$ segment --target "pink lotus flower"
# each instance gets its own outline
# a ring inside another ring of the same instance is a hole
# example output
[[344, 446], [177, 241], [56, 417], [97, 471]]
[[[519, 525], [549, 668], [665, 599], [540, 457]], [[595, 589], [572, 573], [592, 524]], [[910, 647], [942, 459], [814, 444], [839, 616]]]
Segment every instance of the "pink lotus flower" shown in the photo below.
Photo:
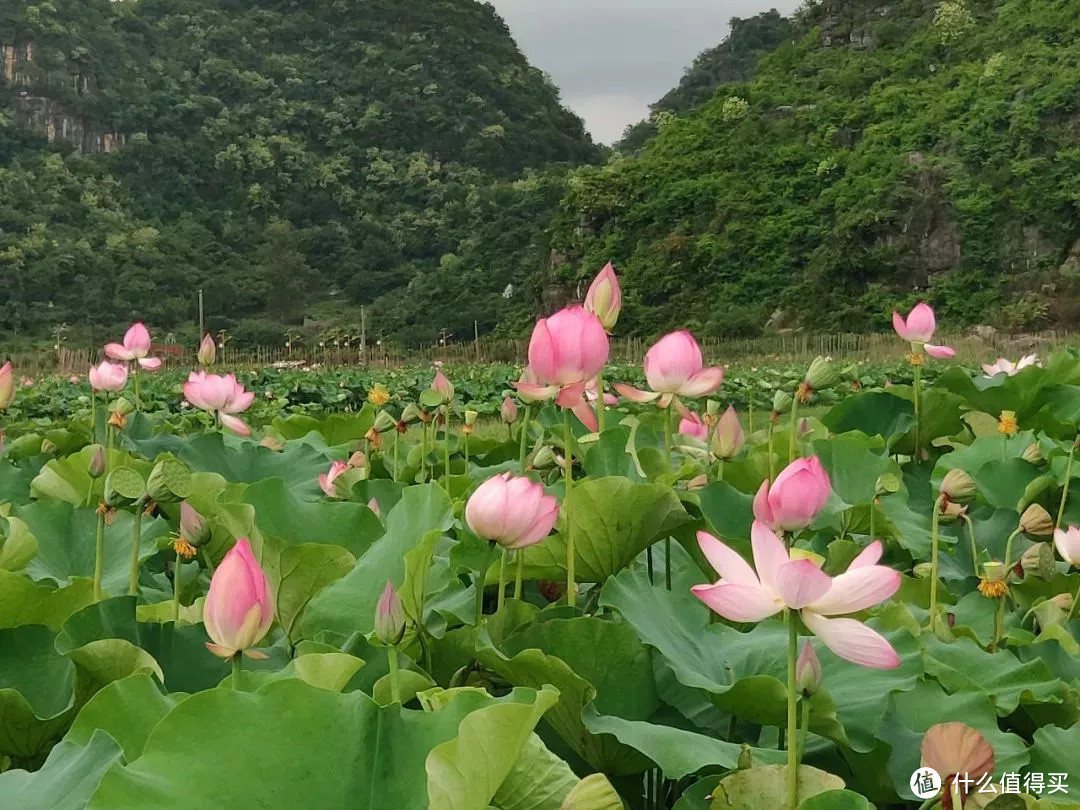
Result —
[[678, 431], [680, 434], [692, 437], [702, 441], [706, 441], [708, 437], [708, 427], [697, 414], [691, 411], [686, 411], [679, 422]]
[[7, 362], [0, 369], [0, 411], [6, 410], [10, 405], [14, 397], [14, 385], [13, 368], [11, 363]]
[[[953, 804], [952, 794], [954, 787], [958, 788], [965, 809], [969, 806], [968, 796], [988, 802], [993, 798], [993, 794], [982, 791], [977, 795], [974, 785], [995, 770], [995, 753], [992, 746], [979, 731], [959, 722], [950, 722], [933, 726], [926, 732], [921, 747], [920, 766], [933, 768], [939, 775], [942, 781], [942, 809], [947, 810], [962, 810]], [[984, 806], [984, 801], [973, 801], [972, 805]]]
[[805, 641], [796, 663], [796, 681], [798, 691], [808, 697], [814, 695], [819, 691], [822, 680], [822, 671], [819, 659], [811, 643], [807, 640]]
[[[249, 542], [246, 538], [240, 538], [218, 566], [211, 581], [204, 605], [203, 614], [205, 628], [212, 641], [206, 644], [209, 650], [220, 657], [228, 659], [251, 648], [264, 638], [274, 619], [274, 610], [267, 578], [253, 555]], [[250, 657], [265, 657], [260, 654], [248, 652]]]
[[195, 407], [213, 413], [222, 425], [237, 435], [248, 436], [251, 432], [250, 427], [236, 416], [249, 408], [254, 400], [254, 393], [246, 391], [233, 374], [221, 376], [200, 371], [191, 373], [183, 388], [184, 398]]
[[1029, 366], [1038, 365], [1038, 359], [1037, 355], [1032, 354], [1023, 357], [1015, 364], [1005, 358], [1000, 358], [993, 364], [983, 364], [982, 368], [986, 376], [993, 377], [999, 374], [1003, 373], [1009, 376], [1013, 376], [1021, 370]]
[[209, 366], [214, 364], [216, 360], [216, 345], [214, 340], [210, 334], [205, 334], [202, 339], [197, 354], [197, 358], [200, 364], [204, 366]]
[[540, 542], [549, 534], [557, 519], [558, 505], [555, 497], [545, 495], [542, 486], [524, 477], [516, 477], [507, 473], [487, 479], [470, 497], [465, 507], [465, 519], [470, 529], [478, 536], [508, 549], [523, 548]]
[[796, 459], [783, 470], [771, 485], [767, 480], [763, 482], [753, 501], [753, 509], [755, 520], [780, 531], [797, 531], [810, 526], [827, 503], [831, 489], [830, 479], [816, 456]]
[[659, 407], [667, 407], [677, 395], [693, 398], [710, 395], [719, 388], [723, 380], [724, 372], [723, 367], [703, 367], [703, 357], [698, 343], [688, 331], [682, 330], [667, 334], [649, 349], [644, 359], [644, 369], [646, 378], [651, 391], [645, 391], [623, 384], [616, 384], [615, 388], [624, 397], [634, 402], [647, 403], [659, 400]]
[[1063, 560], [1073, 566], [1080, 566], [1080, 528], [1071, 525], [1067, 530], [1056, 529], [1054, 533], [1054, 543]]
[[406, 621], [403, 605], [394, 585], [388, 580], [377, 602], [374, 626], [374, 634], [383, 644], [389, 646], [398, 644], [404, 636]]
[[500, 411], [500, 415], [503, 422], [507, 424], [511, 424], [517, 421], [518, 415], [518, 410], [514, 401], [508, 396], [503, 399]]
[[731, 405], [719, 419], [712, 437], [711, 448], [718, 459], [731, 459], [740, 453], [745, 444], [745, 434], [735, 409]]
[[[595, 377], [587, 383], [585, 395], [588, 402], [594, 403], [599, 399], [598, 386], [598, 377]], [[609, 407], [618, 405], [619, 401], [618, 396], [606, 391], [603, 396], [604, 404]]]
[[804, 624], [832, 651], [840, 657], [866, 667], [885, 669], [899, 667], [899, 657], [886, 639], [860, 621], [849, 618], [831, 618], [861, 611], [889, 598], [900, 588], [900, 572], [877, 563], [882, 553], [881, 541], [874, 541], [853, 560], [846, 572], [834, 578], [823, 572], [813, 560], [793, 557], [777, 534], [758, 520], [750, 528], [755, 571], [737, 552], [706, 532], [697, 535], [701, 550], [721, 578], [716, 584], [694, 586], [691, 591], [716, 613], [733, 622], [757, 622], [774, 615], [785, 608], [800, 612]]
[[344, 462], [338, 461], [333, 461], [327, 473], [319, 475], [318, 480], [319, 485], [322, 490], [328, 497], [335, 498], [340, 497], [336, 490], [335, 481], [339, 477], [349, 469], [349, 465]]
[[[545, 319], [540, 319], [534, 328], [529, 347], [529, 364], [523, 377], [515, 386], [522, 397], [528, 401], [542, 401], [554, 398], [559, 406], [572, 409], [590, 428], [595, 430], [595, 416], [588, 422], [590, 411], [585, 402], [585, 394], [589, 384], [602, 370], [607, 361], [610, 349], [607, 335], [602, 325], [595, 315], [578, 306], [566, 308]], [[528, 380], [531, 375], [536, 382]]]
[[621, 309], [621, 289], [612, 264], [609, 261], [591, 283], [584, 302], [584, 308], [595, 315], [608, 333], [612, 331], [618, 319]]
[[73, 385], [78, 385], [81, 381], [81, 377], [77, 374], [69, 375], [69, 383]]
[[127, 366], [103, 361], [99, 366], [89, 368], [88, 378], [93, 390], [100, 391], [118, 392], [125, 387], [128, 377], [128, 371]]
[[152, 371], [157, 370], [163, 362], [158, 358], [148, 356], [151, 346], [151, 338], [149, 332], [141, 322], [137, 322], [130, 327], [125, 334], [122, 344], [110, 343], [105, 346], [105, 354], [112, 359], [124, 361], [136, 361], [143, 370]]
[[430, 388], [440, 395], [444, 404], [447, 404], [453, 400], [455, 391], [454, 387], [447, 377], [443, 374], [441, 370], [437, 370]]
[[893, 325], [896, 332], [901, 338], [908, 341], [912, 344], [915, 351], [925, 350], [930, 356], [940, 359], [947, 359], [955, 356], [955, 350], [949, 347], [940, 345], [933, 345], [929, 343], [936, 329], [936, 319], [933, 309], [927, 304], [920, 302], [911, 311], [906, 319], [897, 312], [893, 311]]
[[32, 387], [34, 383], [33, 377], [24, 377], [21, 384], [25, 387]]

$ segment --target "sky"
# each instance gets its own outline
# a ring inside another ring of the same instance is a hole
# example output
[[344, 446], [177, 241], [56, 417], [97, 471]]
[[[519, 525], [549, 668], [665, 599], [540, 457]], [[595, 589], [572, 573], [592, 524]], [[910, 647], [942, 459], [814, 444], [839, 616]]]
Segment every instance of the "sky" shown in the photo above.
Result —
[[799, 0], [600, 0], [489, 0], [507, 23], [517, 43], [532, 64], [548, 73], [560, 89], [563, 102], [583, 118], [594, 139], [605, 144], [618, 140], [626, 126], [648, 116], [648, 106], [674, 86], [699, 52], [720, 43], [728, 32], [728, 21], [732, 16], [745, 17], [774, 8], [787, 15], [799, 5]]

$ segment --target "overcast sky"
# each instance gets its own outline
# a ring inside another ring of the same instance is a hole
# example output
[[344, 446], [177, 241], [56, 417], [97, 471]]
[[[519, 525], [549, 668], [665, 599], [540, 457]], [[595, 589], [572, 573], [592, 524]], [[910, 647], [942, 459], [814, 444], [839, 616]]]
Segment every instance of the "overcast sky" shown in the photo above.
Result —
[[606, 144], [618, 139], [626, 126], [648, 116], [648, 105], [674, 86], [699, 52], [720, 42], [727, 34], [731, 16], [746, 17], [774, 7], [787, 15], [799, 5], [799, 0], [588, 0], [489, 0], [504, 18], [519, 45], [532, 64], [547, 72], [561, 91], [563, 102], [581, 116], [595, 139]]

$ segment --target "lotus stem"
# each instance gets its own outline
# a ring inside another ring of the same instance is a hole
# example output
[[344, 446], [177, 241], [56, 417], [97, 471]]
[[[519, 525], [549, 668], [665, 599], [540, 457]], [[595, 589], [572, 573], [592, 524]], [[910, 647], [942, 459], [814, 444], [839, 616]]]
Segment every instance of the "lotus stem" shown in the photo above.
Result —
[[570, 510], [570, 499], [573, 485], [572, 454], [572, 437], [570, 415], [570, 410], [563, 408], [564, 424], [565, 454], [564, 464], [565, 476], [565, 490], [563, 512], [565, 523], [565, 529], [567, 577], [567, 604], [573, 607], [576, 603], [575, 557], [575, 551]]
[[141, 410], [139, 371], [138, 363], [136, 363], [133, 368], [134, 388], [135, 408], [136, 412], [140, 412]]
[[930, 603], [929, 628], [932, 632], [936, 630], [937, 617], [938, 579], [939, 551], [939, 532], [940, 514], [944, 496], [942, 495], [935, 500], [933, 508], [931, 532], [932, 547], [931, 548]]
[[[669, 404], [664, 410], [664, 429], [665, 451], [666, 464], [669, 471], [672, 469], [672, 419], [671, 417], [672, 405]], [[667, 591], [672, 591], [671, 537], [666, 537], [664, 541], [665, 559], [664, 563], [665, 567], [665, 587]]]
[[481, 625], [483, 614], [484, 579], [485, 571], [478, 572], [474, 583], [475, 591], [475, 624], [477, 628]]
[[519, 466], [520, 472], [523, 476], [526, 471], [527, 438], [531, 412], [531, 404], [526, 404], [523, 410], [523, 415], [520, 428], [519, 445]]
[[789, 462], [793, 461], [797, 458], [798, 448], [798, 419], [797, 415], [798, 409], [798, 395], [796, 394], [792, 399], [789, 432]]
[[920, 462], [921, 458], [920, 427], [921, 415], [922, 373], [921, 356], [918, 358], [921, 362], [914, 364], [914, 382], [913, 386], [914, 406], [914, 439], [913, 458], [916, 464]]
[[797, 741], [798, 705], [796, 671], [798, 652], [798, 623], [796, 613], [790, 609], [787, 616], [788, 628], [787, 713], [787, 790], [789, 810], [796, 810], [798, 799], [799, 746]]
[[1077, 602], [1080, 598], [1080, 588], [1079, 586], [1074, 596], [1073, 601], [1068, 612], [1064, 623], [1067, 624], [1072, 620], [1075, 613]]
[[748, 400], [748, 433], [752, 435], [754, 431], [754, 415], [753, 396], [752, 394]]
[[497, 612], [501, 612], [504, 604], [505, 596], [506, 568], [508, 552], [504, 547], [501, 551], [501, 555], [499, 571], [499, 587], [497, 597]]
[[402, 703], [401, 688], [397, 649], [395, 645], [387, 645], [388, 664], [392, 698], [393, 702], [400, 704]]
[[444, 475], [449, 482], [450, 472], [450, 451], [449, 447], [450, 431], [450, 411], [448, 406], [443, 406], [444, 423], [443, 427], [444, 449]]
[[214, 574], [215, 568], [208, 552], [205, 548], [201, 548], [201, 555], [204, 563], [211, 578]]
[[775, 480], [775, 465], [773, 453], [773, 444], [774, 424], [770, 418], [767, 429], [767, 449], [769, 472], [769, 481]]
[[598, 428], [598, 432], [603, 432], [605, 425], [606, 407], [604, 399], [604, 380], [603, 369], [596, 377], [596, 385], [597, 397], [596, 412]]
[[810, 706], [809, 699], [805, 698], [800, 699], [801, 715], [800, 720], [799, 739], [798, 754], [800, 763], [805, 756], [808, 733]]
[[234, 690], [239, 691], [242, 667], [242, 653], [237, 651], [231, 659], [232, 665], [232, 686]]
[[399, 444], [399, 434], [395, 428], [393, 438], [393, 465], [392, 480], [396, 481], [398, 476]]
[[93, 586], [93, 598], [96, 603], [102, 599], [102, 585], [104, 554], [104, 544], [105, 514], [103, 509], [98, 516], [98, 520], [95, 549], [95, 564]]
[[1012, 564], [1011, 552], [1014, 539], [1021, 533], [1021, 528], [1019, 527], [1011, 533], [1007, 541], [1004, 562], [1006, 577]]
[[180, 612], [180, 597], [182, 558], [178, 550], [177, 552], [174, 566], [173, 587], [173, 615], [174, 625], [178, 625]]
[[1066, 468], [1064, 485], [1055, 524], [1056, 529], [1061, 528], [1068, 495], [1070, 486], [1072, 470], [1077, 440], [1080, 441], [1080, 435], [1073, 442], [1069, 451]]
[[133, 596], [137, 595], [139, 562], [139, 550], [141, 538], [141, 521], [143, 508], [142, 501], [135, 503], [135, 512], [133, 516], [132, 533], [132, 546], [130, 566], [128, 594]]
[[96, 415], [97, 411], [96, 398], [96, 392], [92, 385], [91, 388], [91, 434], [92, 440], [95, 444], [97, 441], [97, 424]]
[[718, 462], [717, 469], [717, 481], [723, 481], [724, 471], [724, 459], [720, 458]]
[[970, 517], [966, 513], [962, 517], [966, 525], [972, 556], [973, 570], [976, 576], [978, 575], [978, 552], [973, 523]]
[[515, 551], [516, 563], [516, 571], [514, 589], [514, 598], [520, 600], [522, 596], [524, 565], [524, 549], [519, 549]]

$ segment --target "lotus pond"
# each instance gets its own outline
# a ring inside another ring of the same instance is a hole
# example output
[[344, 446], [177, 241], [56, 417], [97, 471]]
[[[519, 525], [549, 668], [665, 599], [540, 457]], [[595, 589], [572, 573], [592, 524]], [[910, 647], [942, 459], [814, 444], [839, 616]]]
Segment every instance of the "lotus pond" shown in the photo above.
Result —
[[[132, 388], [92, 400], [86, 382], [55, 379], [14, 386], [0, 466], [0, 809], [25, 810], [217, 808], [388, 808], [450, 810], [785, 809], [794, 759], [798, 809], [985, 807], [1004, 810], [1080, 807], [1080, 620], [1077, 610], [1080, 504], [1074, 451], [1080, 424], [1080, 356], [1065, 352], [1009, 376], [944, 363], [730, 369], [713, 402], [686, 400], [698, 417], [650, 404], [609, 404], [597, 431], [554, 404], [518, 402], [503, 421], [500, 408], [521, 368], [479, 366], [442, 368], [453, 390], [432, 384], [433, 371], [264, 370], [237, 375], [255, 401], [243, 415], [253, 434], [239, 437], [219, 428], [209, 392], [181, 388], [182, 377], [143, 375], [137, 406]], [[641, 368], [611, 366], [606, 380], [643, 385]], [[929, 767], [941, 778], [936, 788], [914, 777]]]

